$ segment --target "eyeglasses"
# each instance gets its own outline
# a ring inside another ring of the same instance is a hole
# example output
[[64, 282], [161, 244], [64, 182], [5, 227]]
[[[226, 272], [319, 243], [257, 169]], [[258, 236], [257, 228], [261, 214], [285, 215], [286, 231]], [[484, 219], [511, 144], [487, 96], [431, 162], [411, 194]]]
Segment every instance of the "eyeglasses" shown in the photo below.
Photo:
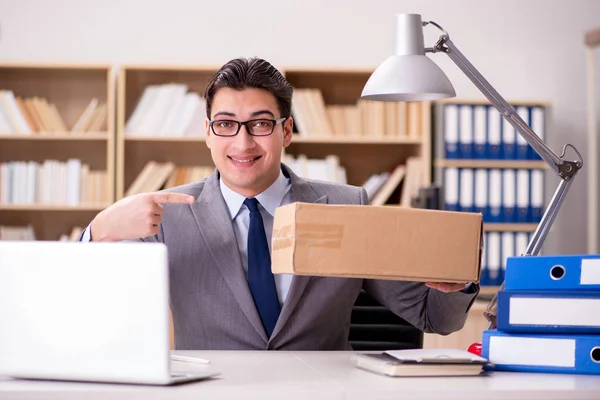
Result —
[[216, 120], [210, 121], [210, 126], [213, 133], [218, 136], [231, 137], [237, 135], [243, 125], [245, 126], [248, 133], [253, 136], [267, 136], [272, 134], [276, 125], [284, 121], [289, 117], [283, 117], [275, 120], [271, 119], [255, 119], [242, 122], [233, 120]]

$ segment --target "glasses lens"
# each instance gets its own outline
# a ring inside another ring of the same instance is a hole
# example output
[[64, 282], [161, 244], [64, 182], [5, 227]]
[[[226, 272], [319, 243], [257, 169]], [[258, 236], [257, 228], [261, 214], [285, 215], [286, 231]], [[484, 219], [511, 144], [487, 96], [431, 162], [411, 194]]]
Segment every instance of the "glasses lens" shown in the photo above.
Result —
[[215, 134], [223, 136], [231, 136], [235, 135], [238, 129], [238, 124], [236, 121], [226, 120], [217, 120], [213, 122], [212, 127]]
[[253, 120], [248, 122], [248, 127], [251, 134], [256, 135], [268, 135], [272, 133], [274, 126], [274, 121], [265, 119], [259, 119]]

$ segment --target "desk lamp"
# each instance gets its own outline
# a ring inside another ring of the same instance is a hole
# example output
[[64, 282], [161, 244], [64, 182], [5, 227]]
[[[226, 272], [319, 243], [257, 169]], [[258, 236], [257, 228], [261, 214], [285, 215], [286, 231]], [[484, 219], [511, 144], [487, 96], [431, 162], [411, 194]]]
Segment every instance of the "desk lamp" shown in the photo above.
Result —
[[[396, 14], [395, 54], [386, 59], [371, 75], [363, 89], [361, 97], [370, 100], [389, 102], [416, 101], [432, 101], [455, 96], [454, 88], [447, 77], [437, 65], [424, 54], [429, 53], [445, 53], [477, 87], [500, 113], [554, 171], [560, 177], [560, 182], [536, 229], [527, 246], [524, 256], [534, 256], [538, 254], [566, 196], [576, 174], [583, 166], [582, 156], [572, 144], [564, 145], [562, 154], [558, 156], [534, 133], [513, 108], [500, 95], [463, 55], [451, 40], [447, 32], [437, 23], [430, 21], [423, 22], [420, 14]], [[439, 29], [442, 33], [435, 45], [429, 49], [424, 47], [423, 26], [432, 25]], [[489, 323], [489, 329], [496, 329], [497, 303], [496, 294], [485, 310], [484, 314]], [[567, 147], [571, 147], [578, 157], [576, 161], [563, 160]]]

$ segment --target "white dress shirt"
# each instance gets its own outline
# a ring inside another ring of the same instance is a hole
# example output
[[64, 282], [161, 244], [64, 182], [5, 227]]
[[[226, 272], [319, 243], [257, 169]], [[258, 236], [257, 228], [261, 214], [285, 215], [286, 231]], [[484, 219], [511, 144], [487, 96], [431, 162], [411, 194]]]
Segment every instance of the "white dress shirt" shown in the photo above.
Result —
[[[233, 222], [233, 226], [244, 270], [247, 278], [248, 271], [247, 250], [247, 243], [250, 218], [250, 213], [247, 207], [243, 203], [246, 198], [238, 193], [228, 188], [220, 179], [220, 188]], [[280, 172], [278, 178], [271, 186], [261, 193], [254, 197], [259, 201], [259, 210], [262, 216], [266, 235], [269, 246], [269, 251], [271, 251], [271, 240], [275, 209], [280, 206], [291, 203], [291, 182]], [[293, 275], [289, 274], [275, 274], [274, 277], [279, 301], [282, 306], [288, 294]]]

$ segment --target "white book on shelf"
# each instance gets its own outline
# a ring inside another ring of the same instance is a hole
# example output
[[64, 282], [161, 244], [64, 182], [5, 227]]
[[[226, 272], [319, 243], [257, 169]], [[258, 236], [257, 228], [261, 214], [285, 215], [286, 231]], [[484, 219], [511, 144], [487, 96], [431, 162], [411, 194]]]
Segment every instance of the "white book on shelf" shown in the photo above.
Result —
[[206, 121], [207, 117], [206, 112], [206, 100], [198, 95], [198, 102], [196, 106], [192, 105], [196, 100], [189, 100], [186, 106], [192, 109], [192, 115], [188, 123], [182, 122], [183, 127], [184, 125], [184, 134], [187, 136], [195, 136], [204, 137], [205, 135]]
[[30, 160], [27, 164], [28, 175], [27, 180], [27, 204], [36, 204], [36, 184], [38, 167], [38, 163]]
[[56, 180], [53, 173], [54, 171], [54, 162], [51, 160], [45, 160], [43, 165], [44, 171], [44, 182], [45, 182], [42, 202], [45, 204], [49, 204], [53, 202], [53, 194]]
[[170, 87], [169, 95], [169, 99], [164, 108], [161, 112], [162, 116], [162, 122], [156, 127], [156, 134], [159, 136], [181, 136], [176, 130], [177, 123], [181, 120], [184, 104], [186, 100], [187, 85], [174, 85]]
[[22, 197], [21, 193], [23, 189], [23, 185], [22, 184], [24, 177], [22, 173], [21, 163], [17, 161], [12, 163], [11, 162], [12, 176], [12, 187], [11, 189], [13, 193], [12, 200], [13, 204], [20, 204], [22, 201]]
[[170, 83], [162, 86], [159, 94], [158, 101], [153, 103], [153, 107], [150, 114], [144, 119], [141, 131], [144, 135], [163, 136], [162, 130], [171, 111], [176, 109], [178, 100], [187, 90], [187, 84]]
[[0, 101], [0, 135], [4, 134], [8, 135], [10, 134], [14, 134], [14, 130], [4, 108], [3, 104]]
[[339, 156], [335, 154], [330, 154], [325, 157], [325, 162], [327, 169], [327, 180], [336, 183], [342, 183], [339, 175], [340, 167], [341, 167], [340, 162]]
[[81, 160], [77, 159], [69, 159], [67, 162], [67, 185], [66, 204], [72, 206], [78, 205], [80, 202], [80, 180], [81, 164]]
[[138, 134], [144, 118], [146, 117], [150, 110], [159, 93], [160, 85], [147, 85], [126, 124], [125, 128], [125, 132], [129, 134]]
[[329, 181], [330, 178], [328, 166], [324, 159], [315, 159], [311, 158], [306, 160], [306, 168], [307, 174], [306, 178], [310, 179], [314, 179], [324, 181]]
[[9, 202], [10, 179], [9, 174], [9, 168], [8, 163], [0, 163], [0, 204], [8, 204]]
[[91, 117], [93, 113], [99, 102], [97, 98], [92, 98], [80, 116], [71, 129], [71, 133], [79, 133], [82, 129], [84, 125], [87, 125], [86, 121]]
[[38, 204], [43, 202], [42, 198], [45, 188], [46, 183], [44, 180], [44, 171], [43, 164], [41, 164], [37, 163], [36, 168], [36, 192], [35, 203]]
[[18, 106], [13, 92], [9, 90], [0, 90], [0, 101], [3, 105], [14, 128], [16, 133], [25, 134], [31, 134], [32, 132], [19, 107]]

